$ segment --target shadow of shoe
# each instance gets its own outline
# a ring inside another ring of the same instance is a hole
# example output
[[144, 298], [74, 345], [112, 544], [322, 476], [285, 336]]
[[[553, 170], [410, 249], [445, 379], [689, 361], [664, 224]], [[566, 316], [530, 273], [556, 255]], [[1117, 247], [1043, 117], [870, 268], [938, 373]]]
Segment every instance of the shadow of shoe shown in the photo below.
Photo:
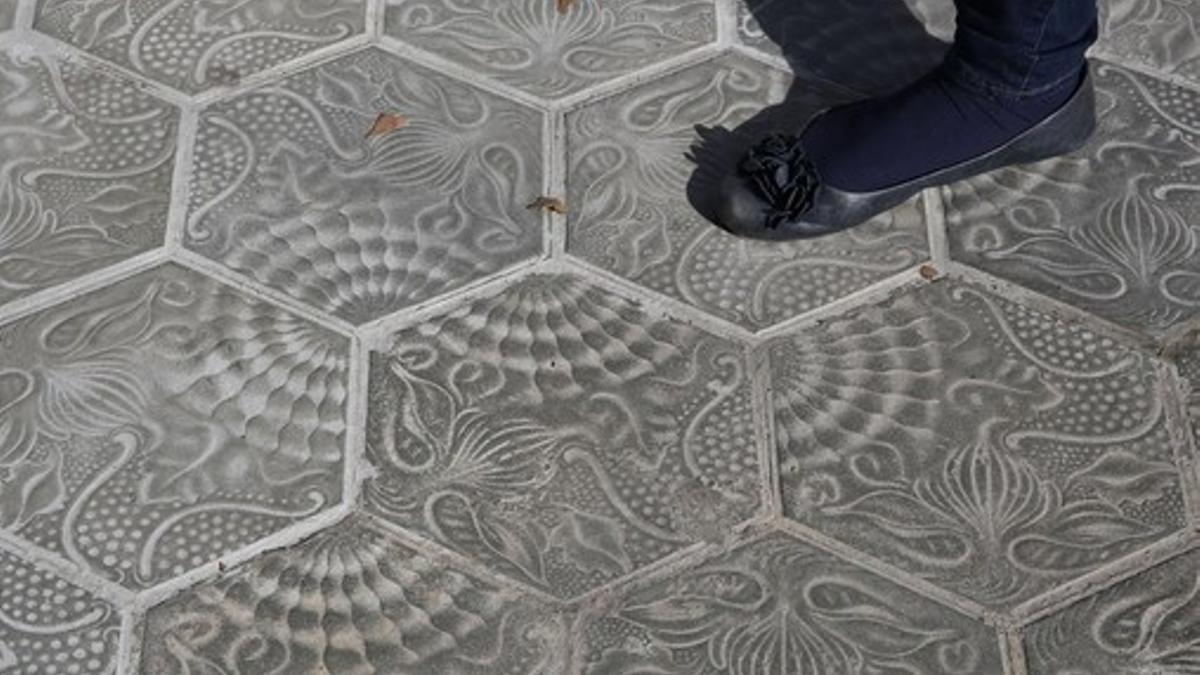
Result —
[[861, 98], [877, 96], [899, 88], [923, 75], [940, 62], [949, 44], [931, 33], [946, 36], [952, 23], [952, 6], [947, 0], [747, 0], [739, 15], [738, 30], [743, 43], [758, 51], [785, 59], [795, 77], [781, 101], [760, 111], [734, 128], [696, 126], [697, 137], [686, 158], [695, 165], [686, 187], [688, 201], [705, 219], [719, 225], [716, 213], [720, 182], [737, 164], [748, 148], [769, 131], [798, 133], [811, 118], [825, 108]]

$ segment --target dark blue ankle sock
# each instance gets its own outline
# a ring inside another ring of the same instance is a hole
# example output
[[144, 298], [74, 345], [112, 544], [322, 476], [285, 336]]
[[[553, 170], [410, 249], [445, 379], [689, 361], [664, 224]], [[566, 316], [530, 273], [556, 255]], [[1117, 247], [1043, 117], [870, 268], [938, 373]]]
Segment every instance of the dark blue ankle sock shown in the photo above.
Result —
[[825, 183], [841, 190], [860, 192], [886, 188], [982, 154], [997, 147], [1037, 124], [1064, 104], [1076, 90], [1084, 73], [1081, 67], [1079, 78], [1068, 78], [1060, 85], [1035, 95], [1016, 97], [993, 97], [958, 84], [938, 69], [895, 93], [834, 108], [817, 118], [803, 133], [804, 148]]

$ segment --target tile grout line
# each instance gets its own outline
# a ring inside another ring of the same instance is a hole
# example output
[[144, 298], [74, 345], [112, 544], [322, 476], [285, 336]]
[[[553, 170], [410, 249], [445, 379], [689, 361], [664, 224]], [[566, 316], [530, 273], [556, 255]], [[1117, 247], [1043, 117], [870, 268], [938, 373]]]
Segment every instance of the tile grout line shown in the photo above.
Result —
[[356, 335], [356, 327], [343, 319], [323, 312], [274, 288], [266, 286], [238, 271], [233, 270], [190, 249], [180, 248], [170, 253], [170, 261], [203, 276], [230, 287], [254, 299], [278, 306], [300, 317], [317, 324], [344, 337], [352, 337]]
[[922, 261], [830, 302], [797, 315], [759, 331], [756, 336], [759, 341], [766, 343], [804, 329], [819, 325], [862, 308], [876, 305], [886, 302], [897, 295], [925, 286], [930, 282], [921, 277], [920, 270], [927, 263]]
[[1086, 574], [1061, 583], [1041, 594], [1022, 603], [1009, 612], [1015, 627], [1022, 628], [1150, 569], [1191, 551], [1200, 544], [1196, 533], [1185, 528]]
[[168, 213], [164, 238], [164, 246], [169, 254], [182, 248], [188, 223], [190, 188], [194, 153], [199, 125], [199, 108], [190, 105], [182, 108], [177, 132], [175, 153]]
[[119, 609], [129, 605], [135, 597], [135, 593], [121, 585], [73, 562], [57, 552], [34, 542], [25, 540], [18, 535], [7, 530], [0, 530], [0, 552], [5, 553], [32, 567], [48, 572], [110, 604]]
[[922, 202], [927, 230], [927, 238], [930, 251], [930, 261], [939, 274], [943, 273], [951, 259], [949, 248], [949, 239], [946, 221], [945, 202], [941, 189], [937, 187], [926, 188], [922, 193]]
[[590, 86], [556, 100], [553, 104], [566, 113], [607, 98], [613, 97], [648, 83], [663, 79], [692, 67], [706, 63], [729, 53], [731, 49], [716, 42], [712, 42], [697, 46], [685, 52], [661, 60], [647, 67]]
[[115, 675], [134, 675], [138, 668], [140, 657], [141, 637], [144, 614], [135, 610], [131, 606], [121, 609], [121, 620]]
[[21, 34], [33, 31], [33, 27], [36, 17], [36, 4], [37, 0], [17, 0], [13, 23], [10, 29], [15, 33]]
[[139, 592], [131, 603], [134, 612], [145, 613], [153, 608], [203, 584], [217, 580], [237, 568], [273, 551], [292, 547], [348, 518], [353, 509], [344, 503], [337, 503], [312, 515], [293, 522], [281, 529], [234, 550], [228, 552], [215, 559]]
[[752, 380], [752, 397], [751, 412], [755, 429], [758, 456], [760, 464], [759, 479], [764, 501], [764, 510], [768, 518], [783, 518], [783, 508], [782, 489], [779, 474], [777, 445], [775, 441], [774, 411], [772, 397], [772, 380], [770, 374], [770, 356], [767, 345], [758, 345], [753, 347], [747, 347], [750, 353]]
[[509, 282], [515, 282], [537, 273], [548, 261], [536, 258], [529, 258], [505, 269], [407, 307], [402, 308], [357, 326], [354, 330], [366, 343], [369, 350], [383, 350], [390, 335], [451, 310], [463, 303], [493, 296], [500, 293], [509, 286]]
[[715, 0], [716, 44], [725, 47], [740, 44], [738, 37], [738, 10], [739, 0]]
[[350, 339], [350, 360], [347, 384], [349, 390], [346, 411], [347, 428], [344, 450], [343, 482], [341, 502], [353, 508], [358, 506], [364, 481], [368, 473], [368, 467], [365, 449], [367, 416], [369, 365], [366, 360], [370, 353], [365, 347], [362, 339], [356, 336]]
[[267, 85], [286, 80], [305, 71], [368, 48], [373, 45], [372, 37], [365, 32], [355, 34], [305, 53], [300, 56], [271, 66], [245, 76], [233, 84], [213, 87], [189, 97], [199, 110], [238, 97]]
[[602, 289], [635, 301], [651, 316], [662, 316], [698, 327], [713, 335], [750, 346], [757, 344], [759, 339], [747, 329], [727, 319], [710, 314], [679, 299], [640, 285], [628, 279], [568, 253], [560, 260], [550, 261], [556, 268], [556, 273], [575, 275]]
[[366, 0], [365, 13], [365, 33], [371, 39], [372, 43], [377, 43], [379, 36], [383, 34], [385, 17], [387, 6], [387, 0]]
[[1085, 329], [1108, 337], [1134, 351], [1157, 357], [1158, 347], [1154, 338], [1140, 334], [1080, 308], [1049, 296], [1018, 283], [996, 276], [977, 267], [951, 259], [944, 271], [951, 278], [983, 286], [999, 294], [1006, 299], [1051, 316], [1069, 326]]
[[545, 258], [559, 259], [565, 254], [571, 210], [575, 206], [568, 202], [568, 188], [566, 116], [564, 111], [555, 105], [545, 113], [545, 121], [543, 145], [543, 157], [545, 192], [547, 196], [562, 198], [567, 204], [567, 214], [553, 214], [547, 210], [544, 215], [545, 229]]
[[102, 290], [168, 261], [167, 253], [163, 247], [159, 246], [52, 286], [38, 290], [0, 306], [0, 324], [7, 323], [24, 318], [30, 315], [94, 292]]
[[1181, 477], [1181, 486], [1185, 512], [1185, 524], [1193, 530], [1200, 531], [1200, 477], [1196, 455], [1196, 450], [1180, 375], [1175, 364], [1168, 361], [1161, 361], [1156, 364], [1158, 375], [1158, 394], [1164, 404], [1164, 413], [1172, 445], [1173, 459]]
[[1024, 651], [1024, 647], [1019, 630], [1006, 628], [998, 631], [999, 643], [1004, 668], [1006, 675], [1027, 675], [1027, 666]]
[[987, 625], [997, 627], [1006, 625], [1005, 616], [965, 597], [943, 588], [916, 575], [896, 567], [872, 555], [840, 541], [822, 532], [784, 515], [776, 520], [774, 525], [778, 530], [789, 534], [851, 565], [856, 566], [909, 591], [970, 617], [978, 619]]
[[1160, 69], [1154, 66], [1130, 60], [1108, 50], [1102, 44], [1098, 44], [1090, 50], [1088, 55], [1091, 60], [1132, 71], [1150, 78], [1195, 94], [1200, 94], [1200, 83], [1196, 83], [1183, 76]]

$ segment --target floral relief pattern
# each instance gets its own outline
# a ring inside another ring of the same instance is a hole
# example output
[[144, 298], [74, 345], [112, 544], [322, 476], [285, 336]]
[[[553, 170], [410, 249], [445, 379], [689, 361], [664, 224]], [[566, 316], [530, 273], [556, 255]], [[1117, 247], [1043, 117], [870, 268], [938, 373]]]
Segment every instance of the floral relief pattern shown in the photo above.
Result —
[[559, 12], [554, 1], [528, 0], [470, 2], [461, 0], [403, 0], [390, 3], [385, 13], [385, 33], [541, 97], [551, 98], [573, 93], [593, 84], [635, 71], [716, 39], [713, 0], [613, 0], [606, 2], [575, 2], [566, 12]]
[[[373, 319], [455, 288], [540, 253], [542, 224], [538, 214], [524, 207], [540, 190], [541, 115], [373, 49], [328, 63], [204, 110], [198, 135], [185, 246], [320, 309], [357, 323]], [[402, 114], [407, 124], [389, 133], [364, 137], [380, 113]]]
[[246, 76], [299, 57], [362, 32], [365, 24], [365, 0], [38, 0], [34, 28], [151, 79], [191, 94], [217, 86], [234, 84]]
[[1099, 129], [1090, 144], [1074, 155], [996, 172], [944, 188], [953, 255], [957, 258], [1138, 330], [1160, 335], [1175, 324], [1200, 314], [1200, 96], [1112, 65], [1101, 64], [1094, 68], [1098, 99]]
[[1185, 77], [1195, 83], [1200, 83], [1200, 7], [1193, 0], [1110, 0], [1098, 4], [1101, 14], [1099, 43], [1104, 53], [1134, 64]]
[[667, 578], [627, 592], [601, 615], [588, 617], [583, 637], [586, 675], [806, 675], [812, 673], [902, 673], [914, 675], [986, 675], [1002, 672], [997, 640], [989, 628], [790, 537], [774, 534], [695, 567], [670, 574]]
[[759, 473], [747, 375], [741, 349], [682, 324], [650, 318], [632, 303], [566, 276], [537, 276], [518, 282], [504, 294], [467, 304], [445, 316], [397, 334], [390, 352], [373, 355], [370, 377], [367, 453], [377, 472], [366, 487], [367, 508], [401, 526], [422, 533], [516, 579], [567, 599], [699, 541], [717, 539], [757, 511]]
[[20, 675], [108, 675], [115, 672], [120, 619], [116, 610], [110, 605], [62, 579], [41, 570], [7, 553], [0, 552], [0, 652], [0, 673]]
[[168, 207], [178, 113], [174, 108], [143, 93], [132, 83], [31, 49], [0, 46], [0, 304], [87, 273], [161, 244]]
[[1103, 337], [1009, 302], [973, 286], [944, 283], [838, 319], [819, 329], [780, 339], [770, 347], [774, 418], [786, 514], [983, 604], [1004, 610], [1149, 544], [1185, 525], [1183, 499], [1152, 361]]
[[364, 523], [345, 522], [291, 549], [272, 552], [225, 577], [209, 583], [151, 611], [147, 625], [142, 670], [145, 675], [258, 675], [262, 674], [315, 675], [363, 673], [444, 673], [448, 675], [559, 675], [567, 671], [562, 648], [566, 623], [557, 613], [517, 593], [486, 583], [399, 543]]
[[79, 565], [132, 587], [143, 587], [179, 574], [337, 502], [340, 497], [348, 341], [281, 310], [176, 267], [164, 267], [0, 327], [0, 528], [57, 552]]
[[790, 124], [813, 112], [831, 95], [815, 85], [793, 83], [782, 73], [740, 58], [724, 57], [568, 114], [569, 203], [576, 205], [569, 215], [568, 252], [646, 287], [676, 297], [703, 310], [753, 328], [764, 327], [829, 302], [918, 263], [925, 254], [925, 226], [918, 202], [909, 202], [863, 226], [832, 236], [795, 243], [763, 242], [738, 238], [712, 225], [692, 204], [694, 194], [712, 193], [719, 178], [756, 138], [740, 128], [727, 140], [710, 143], [697, 137], [696, 125], [737, 127], [765, 106], [779, 103], [791, 85], [790, 103], [779, 107]]
[[1138, 574], [1033, 624], [1027, 631], [1024, 642], [1029, 675], [1193, 675], [1200, 670], [1200, 553], [1193, 551]]

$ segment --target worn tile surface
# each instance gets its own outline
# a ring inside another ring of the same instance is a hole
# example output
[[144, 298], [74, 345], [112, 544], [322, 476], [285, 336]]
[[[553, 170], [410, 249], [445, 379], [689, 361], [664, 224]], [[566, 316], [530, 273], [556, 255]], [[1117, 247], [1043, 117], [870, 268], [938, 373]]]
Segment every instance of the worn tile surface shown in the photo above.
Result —
[[974, 286], [948, 282], [934, 284], [881, 306], [864, 309], [771, 344], [772, 404], [786, 514], [985, 605], [1006, 609], [1180, 529], [1186, 522], [1179, 478], [1152, 360], [1084, 328], [1068, 326], [1046, 314], [1023, 307]]
[[0, 672], [24, 675], [101, 675], [114, 672], [120, 624], [116, 608], [72, 584], [5, 552], [0, 552], [0, 652]]
[[954, 257], [1134, 329], [1160, 335], [1180, 321], [1200, 315], [1200, 95], [1103, 62], [1094, 68], [1098, 99], [1099, 130], [1087, 146], [1071, 156], [990, 173], [943, 189]]
[[1025, 648], [1029, 675], [1101, 675], [1184, 675], [1195, 672], [1200, 659], [1200, 552], [1194, 551], [1152, 568], [1035, 623], [1026, 634]]
[[586, 621], [582, 646], [586, 675], [653, 673], [660, 675], [805, 675], [809, 673], [910, 673], [914, 675], [999, 673], [1002, 669], [995, 634], [986, 626], [788, 536], [773, 535], [691, 568], [673, 572], [661, 579], [631, 590]]
[[740, 348], [678, 322], [652, 318], [628, 301], [569, 276], [544, 276], [521, 281], [501, 295], [473, 302], [443, 317], [395, 335], [392, 350], [372, 357], [367, 452], [378, 474], [367, 486], [367, 508], [400, 525], [415, 530], [520, 580], [563, 597], [571, 597], [626, 574], [700, 540], [721, 538], [734, 524], [753, 515], [759, 503], [759, 471], [746, 366]]
[[585, 107], [566, 116], [569, 202], [567, 252], [652, 290], [678, 298], [702, 310], [752, 328], [760, 328], [820, 306], [916, 264], [926, 257], [925, 226], [919, 200], [911, 201], [859, 228], [834, 236], [797, 243], [766, 243], [739, 239], [714, 226], [704, 215], [713, 213], [711, 198], [724, 171], [772, 124], [795, 125], [838, 97], [826, 86], [791, 80], [791, 76], [744, 58], [723, 57]]
[[159, 582], [241, 547], [339, 500], [345, 425], [347, 341], [278, 308], [180, 268], [168, 265], [0, 327], [0, 529], [55, 551], [84, 568], [134, 588]]
[[366, 0], [146, 0], [38, 0], [34, 28], [145, 77], [193, 94], [216, 86], [235, 84], [246, 76], [283, 63], [364, 31]]
[[144, 675], [177, 675], [211, 672], [229, 675], [364, 673], [443, 673], [459, 675], [556, 675], [564, 672], [565, 617], [511, 589], [499, 587], [399, 543], [377, 531], [355, 522], [343, 523], [291, 549], [271, 553], [218, 580], [198, 587], [152, 611], [148, 617], [141, 671]]
[[1200, 543], [1195, 438], [1200, 438], [1200, 352], [1186, 335], [1200, 317], [1200, 64], [1196, 0], [1105, 1], [1094, 67], [1101, 123], [1091, 144], [1071, 157], [996, 172], [926, 194], [843, 234], [784, 245], [737, 240], [712, 225], [718, 181], [768, 129], [797, 130], [824, 107], [901, 86], [938, 61], [954, 28], [953, 0], [19, 0], [0, 2], [0, 674], [43, 675], [803, 675], [1195, 675], [1200, 641], [1195, 552], [1162, 564], [1155, 552]]
[[167, 215], [179, 114], [175, 108], [143, 92], [131, 81], [96, 71], [11, 42], [0, 45], [0, 304], [77, 277], [161, 244]]
[[613, 0], [605, 3], [575, 0], [568, 11], [559, 11], [554, 0], [517, 0], [513, 2], [445, 2], [441, 0], [395, 0], [387, 6], [383, 31], [395, 38], [541, 97], [556, 98], [637, 70], [716, 40], [714, 0]]
[[[357, 323], [382, 316], [470, 282], [541, 252], [542, 227], [539, 215], [525, 207], [541, 189], [541, 114], [373, 49], [336, 60], [202, 111], [192, 175], [185, 246], [321, 310]], [[402, 114], [408, 124], [389, 133], [366, 136], [380, 114]]]

